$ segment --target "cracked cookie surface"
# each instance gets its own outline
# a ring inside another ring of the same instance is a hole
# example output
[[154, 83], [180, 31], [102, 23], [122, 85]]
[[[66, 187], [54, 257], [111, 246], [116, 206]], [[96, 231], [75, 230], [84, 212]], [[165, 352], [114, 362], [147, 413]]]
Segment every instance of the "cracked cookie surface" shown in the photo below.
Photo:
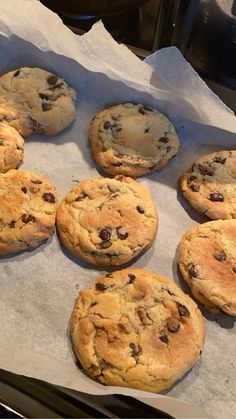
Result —
[[91, 287], [80, 292], [73, 311], [70, 322], [70, 331], [75, 352], [82, 366], [92, 378], [104, 384], [131, 387], [142, 390], [158, 392], [169, 387], [189, 369], [193, 366], [201, 354], [204, 338], [204, 324], [202, 316], [194, 301], [182, 292], [171, 279], [140, 269], [124, 269], [105, 276], [99, 276]]
[[236, 218], [236, 151], [221, 151], [202, 156], [193, 164], [192, 171], [184, 174], [180, 179], [180, 186], [184, 196], [194, 208], [194, 209], [212, 219], [229, 219]]
[[64, 80], [53, 74], [39, 68], [23, 67], [7, 73], [0, 77], [0, 121], [1, 121], [15, 128], [24, 137], [34, 133], [50, 135], [54, 135], [60, 132], [72, 123], [75, 118], [76, 114], [75, 106], [76, 94], [75, 90], [68, 86]]
[[121, 174], [128, 176], [135, 177], [156, 171], [162, 168], [173, 156], [177, 154], [179, 146], [179, 141], [173, 125], [168, 118], [157, 110], [140, 104], [124, 103], [104, 110], [98, 113], [92, 121], [90, 126], [89, 135], [89, 142], [93, 158], [105, 172], [112, 175]]
[[55, 188], [45, 177], [40, 174], [19, 169], [19, 170], [13, 169], [4, 174], [0, 174], [0, 254], [15, 253], [28, 248], [35, 248], [44, 240], [48, 238], [52, 235], [54, 229], [57, 201], [57, 196]]
[[72, 189], [64, 198], [57, 210], [57, 230], [60, 238], [64, 246], [68, 248], [72, 254], [80, 257], [87, 262], [99, 266], [105, 266], [120, 265], [129, 261], [150, 247], [155, 238], [157, 227], [157, 216], [154, 204], [150, 195], [147, 189], [139, 183], [128, 177], [120, 175], [113, 179], [105, 178], [97, 178], [83, 181]]
[[221, 220], [211, 221], [194, 227], [187, 231], [181, 240], [178, 249], [177, 256], [179, 267], [184, 279], [191, 289], [193, 296], [202, 303], [209, 311], [214, 312], [221, 310], [232, 316], [236, 316], [236, 220]]
[[4, 173], [11, 169], [16, 169], [23, 160], [24, 152], [24, 140], [18, 132], [12, 127], [2, 123], [0, 123], [0, 173]]

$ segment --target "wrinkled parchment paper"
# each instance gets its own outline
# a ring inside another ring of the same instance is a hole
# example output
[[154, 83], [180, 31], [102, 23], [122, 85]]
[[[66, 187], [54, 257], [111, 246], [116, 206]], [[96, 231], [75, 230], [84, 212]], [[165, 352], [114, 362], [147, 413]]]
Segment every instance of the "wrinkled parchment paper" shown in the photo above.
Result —
[[[63, 25], [59, 18], [35, 0], [8, 0], [0, 5], [0, 73], [21, 66], [35, 66], [42, 67], [61, 76], [78, 91], [77, 118], [73, 125], [56, 137], [32, 136], [26, 140], [24, 161], [22, 168], [40, 172], [48, 177], [57, 187], [60, 198], [78, 181], [99, 175], [90, 155], [87, 142], [87, 131], [90, 120], [95, 113], [106, 106], [126, 101], [134, 101], [157, 107], [171, 118], [176, 127], [181, 143], [180, 153], [161, 172], [139, 179], [151, 192], [159, 214], [160, 224], [155, 244], [133, 265], [170, 276], [185, 290], [186, 289], [177, 272], [175, 253], [178, 242], [186, 229], [204, 220], [191, 209], [178, 192], [177, 185], [178, 178], [199, 155], [222, 149], [236, 148], [236, 119], [231, 111], [206, 86], [176, 48], [163, 49], [142, 62], [123, 45], [118, 45], [106, 31], [101, 23], [97, 23], [90, 32], [80, 37], [75, 35]], [[168, 397], [127, 389], [103, 386], [91, 380], [76, 366], [68, 337], [68, 322], [78, 291], [91, 283], [99, 273], [96, 269], [71, 256], [66, 250], [61, 248], [56, 235], [52, 239], [35, 250], [0, 258], [0, 368], [28, 376], [37, 378], [72, 389], [94, 394], [120, 393], [137, 397], [149, 397], [149, 401], [177, 417], [205, 417], [201, 410], [194, 410], [182, 404], [180, 400], [200, 406], [212, 417], [233, 418], [236, 411], [235, 353], [236, 341], [234, 319], [224, 314], [211, 315], [203, 311], [206, 321], [206, 340], [202, 360], [181, 380], [165, 393]]]

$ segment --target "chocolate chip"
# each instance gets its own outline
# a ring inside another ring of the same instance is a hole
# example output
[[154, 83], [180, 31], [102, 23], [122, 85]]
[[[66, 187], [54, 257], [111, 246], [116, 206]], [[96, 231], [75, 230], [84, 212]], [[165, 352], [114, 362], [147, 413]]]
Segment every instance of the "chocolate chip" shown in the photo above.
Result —
[[189, 270], [188, 271], [190, 276], [193, 277], [197, 277], [198, 275], [198, 271], [196, 269], [194, 264], [192, 264], [189, 266]]
[[54, 106], [50, 103], [42, 103], [42, 107], [43, 111], [48, 111], [52, 109], [53, 107]]
[[14, 220], [12, 220], [9, 224], [10, 229], [11, 228], [15, 228], [16, 221]]
[[190, 313], [188, 309], [183, 305], [179, 303], [177, 303], [177, 305], [180, 316], [186, 317], [190, 317]]
[[166, 152], [170, 152], [171, 148], [169, 145], [166, 149]]
[[103, 125], [104, 130], [105, 129], [109, 129], [111, 126], [110, 122], [109, 121], [105, 121]]
[[219, 156], [215, 156], [217, 157], [214, 157], [213, 162], [219, 163], [220, 164], [224, 164], [226, 160], [227, 159]]
[[140, 350], [141, 350], [140, 346], [133, 343], [130, 343], [129, 346], [132, 351], [131, 355], [134, 356], [136, 356], [140, 354]]
[[233, 272], [236, 273], [236, 265], [232, 267]]
[[165, 137], [161, 137], [158, 141], [166, 144], [167, 143], [169, 142], [169, 138]]
[[23, 214], [21, 218], [23, 223], [27, 224], [28, 223], [32, 221], [35, 221], [35, 217], [30, 214]]
[[167, 344], [168, 342], [168, 336], [165, 334], [161, 334], [159, 338], [161, 341]]
[[34, 119], [30, 117], [30, 119], [32, 122], [34, 132], [40, 134], [45, 134], [45, 131], [42, 125], [41, 125]]
[[145, 211], [144, 211], [143, 207], [139, 206], [136, 207], [137, 211], [141, 214], [144, 214]]
[[20, 73], [20, 70], [18, 70], [14, 73], [13, 77], [17, 77]]
[[104, 276], [106, 277], [113, 278], [113, 275], [110, 273], [109, 273]]
[[58, 79], [58, 77], [54, 75], [50, 75], [47, 79], [48, 84], [51, 85], [55, 85], [57, 83]]
[[168, 289], [166, 288], [161, 288], [161, 291], [166, 291], [169, 295], [174, 296], [176, 295]]
[[[49, 90], [53, 91], [57, 88], [60, 88], [64, 85], [62, 81], [61, 83], [59, 83], [53, 86], [49, 87]], [[53, 100], [52, 98], [51, 100]]]
[[104, 249], [109, 248], [112, 244], [112, 242], [108, 240], [107, 241], [103, 241], [100, 245], [102, 249]]
[[171, 318], [167, 320], [167, 326], [168, 330], [172, 333], [177, 333], [180, 328], [180, 324], [179, 320], [172, 318]]
[[199, 356], [203, 355], [202, 354], [202, 350], [199, 351]]
[[204, 175], [212, 176], [214, 173], [214, 169], [215, 171], [214, 167], [209, 166], [211, 165], [206, 165], [198, 164], [198, 169], [201, 174]]
[[3, 146], [4, 145], [4, 141], [2, 140], [0, 140], [0, 146]]
[[192, 181], [197, 180], [197, 177], [193, 175], [192, 175], [187, 179], [187, 183], [190, 184]]
[[34, 179], [36, 180], [31, 180], [31, 183], [36, 184], [42, 184], [42, 181], [38, 179]]
[[213, 255], [216, 260], [219, 261], [224, 261], [228, 258], [227, 257], [226, 253], [222, 250], [217, 250]]
[[117, 167], [122, 166], [122, 162], [119, 162], [119, 161], [111, 164], [114, 166], [119, 166]]
[[133, 283], [136, 278], [136, 276], [135, 275], [131, 273], [132, 274], [128, 274], [128, 279], [129, 277], [128, 284], [129, 284]]
[[105, 228], [101, 229], [99, 233], [99, 237], [104, 241], [106, 241], [110, 239], [111, 233], [111, 229], [109, 228]]
[[144, 109], [143, 108], [139, 108], [138, 112], [142, 114], [143, 115], [147, 114], [146, 113]]
[[98, 304], [96, 303], [98, 302], [94, 302], [92, 303], [91, 303], [90, 307], [92, 307]]
[[39, 92], [39, 97], [44, 100], [48, 100], [50, 96], [48, 94], [40, 93]]
[[96, 290], [101, 291], [105, 291], [107, 288], [104, 284], [100, 283], [96, 283], [95, 286]]
[[123, 228], [120, 227], [118, 228], [117, 229], [117, 234], [118, 238], [121, 238], [119, 239], [124, 240], [128, 237], [128, 233], [121, 229]]
[[224, 200], [224, 198], [222, 194], [215, 192], [217, 193], [212, 193], [210, 194], [208, 199], [212, 201], [213, 202], [223, 202]]
[[27, 188], [26, 187], [22, 187], [21, 190], [22, 192], [26, 194], [27, 192]]
[[44, 193], [42, 196], [42, 198], [45, 202], [54, 203], [55, 203], [55, 196], [51, 193]]
[[191, 183], [190, 188], [193, 192], [199, 192], [200, 188], [200, 185], [198, 184], [192, 184]]
[[87, 196], [83, 191], [80, 195], [79, 194], [75, 200], [75, 202], [81, 201], [87, 197]]
[[144, 133], [148, 133], [150, 130], [150, 128], [148, 127], [144, 129]]

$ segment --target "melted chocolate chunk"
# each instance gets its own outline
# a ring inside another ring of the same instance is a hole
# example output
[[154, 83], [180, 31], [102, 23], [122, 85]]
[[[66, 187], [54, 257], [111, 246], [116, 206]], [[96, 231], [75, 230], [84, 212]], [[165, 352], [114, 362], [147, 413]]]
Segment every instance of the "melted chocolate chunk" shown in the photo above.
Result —
[[45, 202], [54, 203], [55, 203], [55, 196], [51, 193], [44, 193], [42, 196], [42, 198]]
[[196, 184], [190, 184], [190, 186], [189, 186], [192, 191], [195, 192], [199, 192], [200, 188], [200, 185], [195, 183]]
[[179, 303], [177, 303], [178, 311], [179, 311], [179, 315], [185, 317], [190, 317], [190, 313], [188, 309], [183, 305]]
[[198, 164], [198, 169], [200, 173], [204, 176], [206, 175], [211, 176], [214, 174], [214, 167], [210, 166], [211, 165], [206, 165]]
[[105, 291], [107, 289], [106, 285], [105, 285], [101, 283], [96, 283], [95, 286], [96, 290], [101, 291]]
[[157, 141], [161, 142], [165, 144], [169, 142], [169, 138], [165, 137], [162, 137]]
[[196, 277], [198, 276], [198, 272], [194, 264], [191, 264], [189, 267], [189, 271], [188, 271], [190, 276], [192, 277]]
[[112, 242], [108, 240], [107, 241], [103, 241], [100, 245], [102, 249], [104, 249], [109, 248], [112, 244]]
[[50, 96], [48, 94], [40, 93], [39, 92], [39, 97], [44, 100], [48, 100]]
[[11, 228], [15, 228], [16, 221], [14, 220], [12, 220], [9, 224], [10, 229]]
[[21, 190], [22, 192], [26, 194], [27, 192], [27, 188], [26, 187], [22, 187]]
[[224, 164], [226, 160], [227, 159], [219, 156], [215, 156], [217, 157], [214, 157], [213, 162], [219, 163], [220, 164]]
[[13, 77], [17, 77], [20, 73], [20, 70], [18, 70], [14, 73]]
[[168, 344], [168, 336], [165, 334], [161, 334], [159, 338], [161, 341], [167, 344]]
[[224, 261], [228, 258], [227, 257], [226, 253], [222, 250], [217, 250], [213, 255], [214, 258], [218, 261]]
[[174, 333], [178, 332], [178, 331], [180, 328], [180, 324], [179, 320], [172, 318], [171, 318], [167, 320], [167, 328], [169, 332]]
[[111, 164], [114, 166], [119, 166], [117, 167], [122, 166], [122, 162], [119, 162], [119, 161]]
[[42, 106], [43, 111], [48, 111], [52, 109], [53, 107], [54, 106], [50, 103], [44, 103], [43, 101]]
[[144, 207], [138, 206], [136, 207], [137, 211], [141, 214], [144, 214], [145, 212], [143, 208]]
[[236, 266], [235, 264], [232, 268], [233, 272], [236, 273]]
[[38, 179], [34, 179], [36, 180], [31, 180], [31, 183], [36, 184], [42, 184], [42, 181]]
[[83, 192], [79, 195], [78, 196], [75, 200], [75, 202], [81, 201], [87, 197], [87, 195]]
[[136, 356], [139, 355], [141, 350], [140, 346], [133, 343], [130, 343], [129, 346], [132, 352], [131, 354], [132, 356]]
[[58, 79], [58, 77], [54, 75], [50, 75], [47, 79], [47, 83], [50, 85], [55, 85], [57, 83]]
[[110, 122], [109, 121], [105, 121], [103, 125], [104, 130], [105, 129], [109, 129], [111, 126]]
[[144, 133], [148, 133], [150, 130], [150, 128], [148, 127], [144, 129]]
[[124, 240], [128, 237], [128, 233], [123, 231], [121, 227], [120, 227], [118, 228], [117, 229], [117, 234], [118, 238], [121, 238], [119, 239]]
[[28, 223], [32, 221], [35, 221], [35, 217], [30, 214], [23, 214], [21, 218], [23, 223], [27, 224]]
[[129, 277], [128, 284], [129, 284], [133, 283], [136, 278], [136, 276], [135, 275], [131, 273], [132, 274], [128, 274], [128, 279]]
[[111, 229], [109, 228], [105, 228], [101, 229], [99, 233], [99, 237], [104, 241], [106, 241], [110, 239], [111, 233]]
[[213, 202], [223, 202], [224, 200], [224, 198], [222, 194], [215, 192], [216, 193], [212, 193], [210, 194], [208, 199]]

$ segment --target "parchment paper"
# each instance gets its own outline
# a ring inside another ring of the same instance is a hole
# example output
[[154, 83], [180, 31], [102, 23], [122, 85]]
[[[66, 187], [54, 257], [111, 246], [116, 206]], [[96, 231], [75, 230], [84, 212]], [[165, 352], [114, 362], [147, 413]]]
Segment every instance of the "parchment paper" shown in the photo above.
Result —
[[[78, 37], [63, 25], [59, 18], [35, 0], [8, 0], [0, 5], [0, 73], [21, 66], [38, 66], [52, 71], [65, 78], [78, 92], [77, 119], [72, 126], [56, 137], [32, 136], [26, 140], [24, 161], [22, 168], [40, 172], [48, 177], [57, 187], [60, 198], [79, 180], [98, 176], [98, 171], [90, 156], [87, 141], [87, 131], [90, 120], [95, 113], [106, 106], [125, 101], [134, 101], [157, 107], [171, 118], [176, 127], [181, 143], [180, 152], [161, 172], [139, 179], [151, 192], [158, 211], [160, 222], [158, 234], [154, 246], [133, 265], [170, 276], [186, 291], [185, 287], [178, 275], [175, 257], [177, 244], [185, 230], [204, 219], [197, 215], [182, 198], [177, 189], [178, 178], [192, 163], [201, 154], [217, 150], [235, 148], [236, 140], [236, 120], [232, 112], [206, 86], [176, 48], [164, 49], [147, 58], [146, 62], [142, 62], [125, 47], [116, 43], [106, 31], [101, 23], [96, 24], [88, 34]], [[222, 418], [233, 418], [236, 412], [235, 389], [235, 347], [236, 341], [234, 319], [224, 314], [211, 315], [203, 311], [206, 321], [206, 340], [202, 360], [165, 394], [175, 399], [132, 390], [103, 386], [91, 380], [79, 370], [75, 363], [68, 336], [68, 321], [79, 290], [89, 285], [99, 272], [62, 249], [55, 234], [52, 239], [35, 250], [0, 258], [0, 368], [92, 394], [121, 393], [138, 397], [147, 396], [160, 403], [160, 408], [173, 414], [177, 409], [180, 399], [201, 406], [212, 416]]]

